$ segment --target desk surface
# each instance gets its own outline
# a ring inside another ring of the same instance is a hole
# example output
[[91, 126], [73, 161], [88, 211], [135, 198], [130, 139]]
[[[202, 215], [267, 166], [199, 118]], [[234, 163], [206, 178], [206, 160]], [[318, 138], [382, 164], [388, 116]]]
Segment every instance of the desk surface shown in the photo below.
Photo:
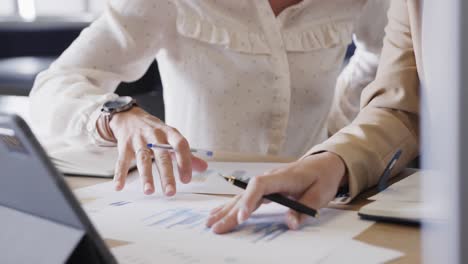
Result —
[[[397, 250], [403, 252], [405, 256], [390, 263], [422, 263], [421, 252], [421, 233], [419, 227], [401, 225], [386, 223], [375, 223], [369, 228], [354, 239], [374, 245]], [[108, 181], [104, 179], [79, 177], [67, 177], [66, 179], [71, 188], [74, 189], [89, 186]], [[370, 202], [366, 198], [376, 193], [375, 190], [369, 190], [358, 197], [352, 204], [338, 207], [341, 209], [352, 210], [356, 210]], [[223, 158], [219, 158], [216, 160], [246, 161], [244, 158], [237, 158], [231, 159]], [[401, 176], [397, 177], [394, 181], [409, 175], [411, 171], [404, 171]], [[280, 161], [276, 158], [264, 159], [253, 159], [256, 161]], [[115, 240], [108, 243], [112, 246], [119, 245]]]

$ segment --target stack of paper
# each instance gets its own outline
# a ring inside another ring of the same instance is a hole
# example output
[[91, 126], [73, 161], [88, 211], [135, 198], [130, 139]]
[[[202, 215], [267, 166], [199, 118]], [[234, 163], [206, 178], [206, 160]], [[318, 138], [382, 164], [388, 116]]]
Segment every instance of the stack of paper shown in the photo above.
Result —
[[[301, 263], [334, 263], [326, 259], [342, 259], [341, 253], [354, 254], [345, 247], [352, 246], [360, 248], [361, 252], [375, 259], [375, 248], [364, 244], [353, 245], [352, 239], [374, 223], [369, 221], [361, 221], [355, 212], [332, 209], [322, 209], [320, 219], [309, 219], [299, 231], [290, 231], [283, 221], [287, 208], [274, 204], [262, 206], [252, 217], [229, 234], [217, 235], [204, 226], [210, 209], [227, 202], [228, 198], [216, 196], [189, 194], [180, 194], [170, 199], [156, 195], [152, 196], [121, 194], [106, 197], [85, 205], [85, 209], [98, 231], [103, 237], [130, 242], [134, 245], [115, 249], [114, 253], [122, 263], [154, 263], [155, 261], [163, 263], [277, 263], [289, 261]], [[378, 250], [377, 259], [382, 262], [401, 256], [399, 252], [384, 250]]]
[[113, 177], [115, 165], [118, 157], [116, 148], [90, 148], [82, 149], [74, 147], [65, 147], [63, 148], [57, 149], [48, 152], [51, 159], [59, 171], [65, 174], [76, 175], [102, 177]]
[[400, 252], [374, 247], [351, 239], [373, 224], [373, 222], [360, 220], [356, 212], [332, 209], [321, 209], [319, 219], [308, 219], [300, 230], [292, 231], [287, 228], [284, 218], [287, 208], [273, 203], [263, 206], [249, 219], [229, 234], [217, 235], [204, 226], [210, 210], [227, 202], [230, 198], [219, 196], [195, 194], [200, 192], [209, 193], [239, 193], [238, 189], [232, 186], [220, 178], [216, 173], [234, 174], [238, 177], [251, 177], [284, 164], [254, 163], [231, 163], [209, 162], [209, 172], [194, 176], [194, 184], [184, 185], [178, 183], [178, 193], [175, 197], [169, 198], [160, 195], [160, 191], [150, 196], [143, 195], [142, 186], [136, 172], [131, 176], [124, 191], [115, 193], [111, 182], [81, 189], [75, 192], [80, 199], [94, 198], [93, 202], [84, 205], [85, 210], [101, 235], [106, 238], [130, 242], [130, 245], [116, 248], [112, 251], [121, 263], [224, 263], [278, 263], [282, 262], [313, 263], [337, 263], [358, 257], [361, 263], [382, 263], [402, 256]]
[[[247, 264], [251, 263], [268, 263], [265, 261], [256, 262], [258, 258], [254, 261], [254, 255], [262, 253], [258, 252], [238, 252], [238, 255], [251, 255], [252, 260], [244, 262], [246, 258], [234, 258], [230, 257], [220, 258], [215, 256], [207, 255], [202, 257], [188, 253], [183, 249], [159, 243], [136, 243], [116, 248], [112, 250], [114, 256], [118, 259], [119, 263], [126, 264], [152, 264], [157, 262], [168, 263], [179, 263], [183, 264], [204, 263], [243, 263]], [[384, 263], [398, 258], [403, 255], [396, 251], [377, 247], [354, 240], [346, 240], [345, 242], [337, 246], [330, 254], [319, 260], [314, 261], [314, 257], [306, 257], [301, 263], [333, 264], [342, 263], [348, 263], [352, 260], [357, 260], [361, 264], [369, 264]], [[283, 247], [282, 251], [287, 253], [288, 247]], [[269, 264], [274, 263], [280, 263], [273, 259]], [[216, 247], [211, 250], [216, 250]], [[313, 253], [313, 250], [308, 251]]]
[[[81, 148], [61, 143], [45, 145], [47, 153], [50, 158], [58, 170], [67, 175], [88, 176], [110, 178], [114, 176], [115, 167], [118, 156], [117, 147], [111, 147], [87, 146]], [[131, 169], [136, 167], [135, 162], [132, 162]]]

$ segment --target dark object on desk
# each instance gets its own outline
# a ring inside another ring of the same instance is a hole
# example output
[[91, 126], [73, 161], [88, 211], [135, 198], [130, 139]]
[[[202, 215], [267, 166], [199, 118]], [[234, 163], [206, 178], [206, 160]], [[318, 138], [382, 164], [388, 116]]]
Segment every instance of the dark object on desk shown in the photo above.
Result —
[[[306, 214], [315, 218], [318, 217], [318, 213], [316, 210], [298, 202], [290, 199], [282, 195], [278, 194], [268, 194], [270, 195], [265, 195], [264, 198], [282, 205], [294, 210], [300, 213]], [[243, 189], [246, 189], [248, 184], [247, 183], [240, 180], [239, 180], [233, 176], [223, 176], [221, 175], [225, 180], [234, 185]]]
[[65, 182], [62, 175], [57, 171], [27, 125], [19, 116], [0, 114], [0, 168], [2, 168], [2, 182], [0, 186], [0, 216], [2, 227], [2, 234], [0, 238], [0, 247], [3, 251], [0, 255], [0, 263], [117, 263], [96, 231]]
[[437, 219], [430, 219], [424, 212], [424, 208], [423, 203], [412, 202], [387, 201], [383, 200], [381, 201], [377, 200], [362, 207], [358, 212], [358, 214], [361, 218], [379, 222], [387, 222], [399, 224], [412, 225], [420, 225], [424, 221], [433, 221]]
[[421, 220], [417, 219], [407, 219], [395, 217], [390, 217], [378, 215], [364, 213], [362, 212], [358, 212], [358, 214], [361, 218], [362, 219], [379, 222], [384, 222], [389, 223], [406, 225], [415, 226], [421, 226]]
[[372, 202], [360, 208], [358, 214], [362, 218], [377, 221], [411, 225], [419, 225], [424, 221], [438, 221], [437, 218], [431, 217], [426, 208], [421, 197], [422, 191], [422, 174], [420, 171], [412, 169], [406, 169], [396, 177], [392, 179], [393, 184], [385, 191], [369, 198]]
[[396, 164], [398, 160], [401, 156], [402, 152], [402, 150], [398, 150], [391, 159], [385, 168], [379, 180], [378, 185], [377, 187], [379, 192], [383, 191], [384, 190], [388, 187], [389, 183], [388, 183], [391, 173], [392, 170]]

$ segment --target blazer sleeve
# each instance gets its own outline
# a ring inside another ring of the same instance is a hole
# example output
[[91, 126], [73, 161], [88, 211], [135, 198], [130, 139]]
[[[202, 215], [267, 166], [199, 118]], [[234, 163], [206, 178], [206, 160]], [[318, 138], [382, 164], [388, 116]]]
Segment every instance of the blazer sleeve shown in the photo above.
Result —
[[364, 7], [361, 14], [356, 21], [353, 39], [356, 48], [353, 55], [339, 76], [337, 80], [334, 99], [328, 121], [328, 130], [331, 135], [335, 133], [352, 122], [360, 111], [360, 96], [364, 88], [375, 79], [383, 44], [383, 39], [385, 35], [385, 28], [388, 22], [386, 15], [390, 4], [390, 0], [376, 0], [372, 1], [368, 1]]
[[413, 44], [407, 2], [406, 0], [392, 0], [388, 15], [389, 22], [385, 30], [386, 34], [380, 62], [375, 80], [364, 89], [361, 96], [361, 110], [355, 120], [323, 143], [312, 148], [306, 155], [327, 151], [339, 155], [346, 164], [350, 199], [353, 198], [362, 191], [376, 184], [385, 167], [396, 151], [402, 150], [402, 155], [393, 171], [392, 175], [396, 174], [418, 155], [419, 135], [419, 81]]

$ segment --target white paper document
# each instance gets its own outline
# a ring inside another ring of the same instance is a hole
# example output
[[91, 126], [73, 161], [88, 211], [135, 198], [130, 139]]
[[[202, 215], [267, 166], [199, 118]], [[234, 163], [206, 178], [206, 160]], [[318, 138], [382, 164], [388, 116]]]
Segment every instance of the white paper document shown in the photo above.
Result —
[[[248, 179], [257, 175], [263, 174], [267, 171], [283, 166], [285, 163], [250, 163], [228, 162], [208, 162], [208, 169], [204, 172], [200, 173], [194, 172], [192, 180], [189, 184], [183, 184], [179, 179], [177, 171], [175, 171], [177, 193], [184, 193], [218, 194], [233, 195], [241, 193], [242, 189], [226, 182], [219, 174], [236, 176], [241, 179]], [[109, 182], [81, 189], [75, 191], [75, 195], [82, 199], [92, 197], [97, 198], [114, 193], [114, 183], [110, 180]], [[143, 186], [141, 182], [137, 171], [132, 171], [127, 179], [125, 189], [121, 192], [128, 193], [139, 194], [143, 192]], [[159, 175], [156, 168], [153, 168], [153, 174], [155, 182], [156, 194], [162, 194]]]
[[[280, 163], [244, 163], [210, 162], [208, 170], [200, 174], [194, 174], [192, 183], [185, 185], [178, 182], [176, 196], [168, 198], [161, 195], [160, 186], [156, 180], [156, 195], [144, 195], [138, 173], [134, 172], [128, 179], [126, 187], [123, 192], [114, 192], [114, 182], [101, 184], [77, 190], [76, 194], [80, 199], [95, 198], [93, 202], [85, 204], [84, 208], [100, 234], [106, 238], [130, 242], [130, 245], [112, 249], [119, 262], [131, 264], [160, 263], [269, 263], [293, 262], [302, 263], [331, 263], [337, 257], [332, 254], [339, 252], [354, 253], [340, 248], [344, 245], [349, 246], [360, 252], [368, 250], [372, 260], [379, 260], [375, 263], [383, 262], [401, 255], [362, 244], [351, 243], [352, 238], [371, 226], [374, 222], [361, 220], [355, 211], [328, 209], [320, 209], [320, 219], [309, 218], [300, 230], [294, 231], [288, 229], [284, 218], [288, 208], [273, 203], [263, 206], [247, 221], [228, 234], [220, 235], [215, 234], [204, 226], [210, 210], [227, 202], [231, 199], [222, 196], [204, 195], [198, 193], [225, 194], [236, 194], [243, 191], [227, 182], [217, 174], [232, 175], [240, 178], [247, 179], [284, 165]], [[155, 173], [155, 180], [159, 178]]]
[[243, 162], [245, 163], [237, 162], [208, 162], [208, 170], [202, 173], [193, 173], [192, 182], [187, 185], [182, 184], [178, 182], [180, 192], [187, 193], [218, 194], [234, 195], [243, 192], [240, 188], [227, 183], [220, 175], [229, 176], [234, 176], [239, 179], [246, 180], [259, 175], [263, 175], [265, 172], [284, 166], [284, 163], [253, 163]]
[[229, 234], [217, 235], [204, 226], [210, 210], [226, 202], [228, 198], [204, 195], [190, 194], [179, 194], [175, 197], [169, 198], [158, 196], [152, 196], [121, 194], [99, 199], [83, 206], [102, 237], [137, 243], [141, 245], [148, 244], [155, 248], [163, 245], [147, 254], [154, 254], [152, 260], [157, 256], [162, 263], [190, 263], [176, 259], [182, 255], [190, 257], [192, 263], [221, 263], [277, 263], [281, 261], [305, 261], [311, 263], [321, 260], [331, 252], [336, 245], [354, 237], [369, 227], [373, 222], [360, 220], [356, 212], [331, 209], [323, 209], [319, 219], [309, 219], [299, 231], [292, 231], [287, 228], [284, 219], [287, 208], [274, 204], [262, 206], [251, 218]]
[[[185, 250], [173, 245], [168, 245], [156, 242], [157, 243], [136, 243], [112, 249], [112, 252], [118, 261], [123, 264], [149, 264], [162, 262], [167, 263], [191, 264], [196, 263], [257, 263], [254, 255], [250, 261], [245, 261], [246, 258], [227, 257], [212, 255], [201, 256], [198, 254], [191, 254]], [[401, 252], [378, 247], [354, 240], [346, 240], [344, 243], [337, 245], [325, 258], [314, 262], [320, 264], [350, 263], [350, 260], [357, 260], [361, 264], [368, 264], [385, 263], [389, 261], [394, 260], [403, 256]], [[255, 252], [242, 252], [238, 255], [253, 255], [258, 254]], [[301, 263], [315, 263], [312, 261], [306, 260]], [[273, 260], [271, 263], [278, 263]]]
[[[191, 254], [187, 251], [176, 246], [168, 245], [156, 242], [157, 243], [136, 243], [112, 249], [112, 252], [118, 261], [123, 264], [151, 264], [156, 262], [175, 263], [185, 264], [202, 263], [254, 263], [255, 256], [252, 258], [252, 262], [240, 262], [240, 258], [227, 257], [211, 255], [201, 256], [198, 254]], [[316, 261], [317, 264], [327, 264], [348, 263], [352, 260], [357, 260], [361, 264], [368, 264], [385, 263], [389, 261], [394, 260], [403, 256], [401, 252], [374, 246], [355, 240], [347, 240], [343, 243], [338, 245], [327, 256], [320, 260]], [[243, 255], [248, 254], [253, 255], [257, 253], [251, 253], [243, 252], [238, 255]], [[315, 263], [311, 261], [305, 261], [302, 263]], [[274, 261], [271, 263], [278, 263]]]

